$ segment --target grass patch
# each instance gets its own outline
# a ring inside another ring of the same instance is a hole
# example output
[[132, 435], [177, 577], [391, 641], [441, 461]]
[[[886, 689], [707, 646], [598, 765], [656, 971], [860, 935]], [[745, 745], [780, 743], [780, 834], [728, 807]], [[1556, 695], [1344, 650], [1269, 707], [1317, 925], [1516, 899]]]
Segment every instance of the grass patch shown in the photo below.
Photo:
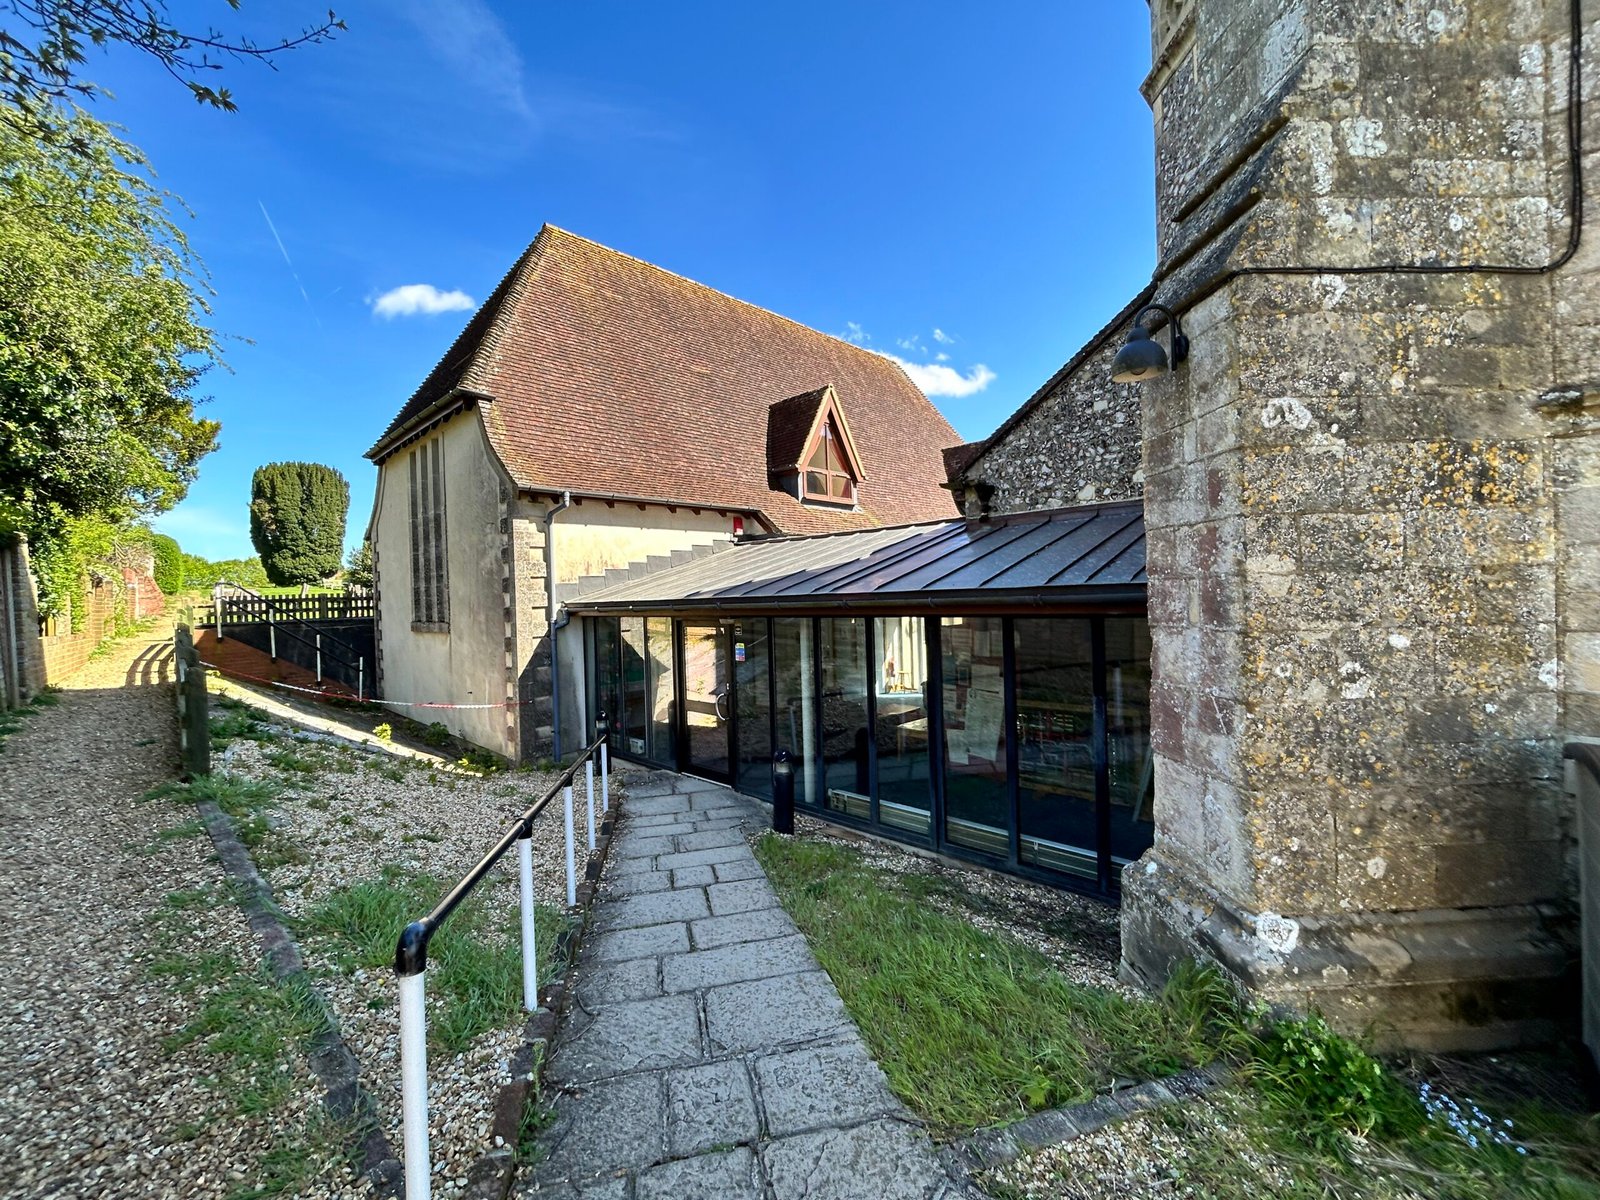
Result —
[[[503, 912], [491, 912], [478, 892], [463, 902], [429, 944], [428, 990], [442, 1001], [429, 1023], [430, 1048], [450, 1056], [462, 1052], [483, 1032], [513, 1024], [522, 1012], [520, 918], [514, 906]], [[300, 929], [330, 938], [338, 965], [345, 969], [392, 967], [397, 938], [405, 925], [427, 911], [447, 890], [448, 884], [432, 876], [410, 873], [391, 865], [377, 881], [361, 882], [332, 892], [298, 922]], [[536, 912], [540, 980], [548, 979], [557, 966], [553, 954], [558, 934], [568, 925], [561, 910], [541, 905]]]
[[276, 742], [278, 736], [249, 707], [223, 697], [212, 697], [212, 703], [216, 711], [210, 716], [209, 727], [213, 749], [223, 748], [238, 738], [264, 743]]
[[270, 752], [266, 757], [269, 764], [279, 771], [306, 774], [316, 774], [320, 769], [319, 763], [314, 759], [289, 750]]
[[1029, 947], [931, 909], [895, 887], [887, 874], [864, 866], [860, 855], [846, 847], [765, 836], [756, 852], [781, 898], [835, 984], [898, 1095], [936, 1130], [949, 1133], [1022, 1117], [1032, 1111], [1086, 1100], [1113, 1082], [1164, 1076], [1214, 1058], [1228, 1042], [1235, 1009], [1230, 992], [1216, 976], [1196, 971], [1183, 973], [1160, 1001], [1129, 1000], [1108, 991], [1073, 984]]
[[226, 955], [186, 956], [188, 971], [175, 959], [157, 961], [156, 973], [170, 975], [187, 991], [206, 981], [219, 984], [203, 998], [199, 1013], [164, 1042], [169, 1052], [194, 1044], [218, 1064], [217, 1074], [207, 1082], [220, 1093], [228, 1096], [238, 1114], [254, 1114], [277, 1108], [296, 1087], [289, 1056], [298, 1053], [320, 1028], [321, 1016], [314, 996], [302, 979], [276, 985], [264, 966], [249, 971]]

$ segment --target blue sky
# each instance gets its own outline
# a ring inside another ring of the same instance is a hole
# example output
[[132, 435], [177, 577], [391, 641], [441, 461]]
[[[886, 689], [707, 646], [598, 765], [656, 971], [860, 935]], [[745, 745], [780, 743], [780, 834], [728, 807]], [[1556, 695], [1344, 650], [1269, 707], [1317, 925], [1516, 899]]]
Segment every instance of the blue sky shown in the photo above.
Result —
[[[513, 3], [508, 0], [334, 0], [350, 29], [332, 43], [282, 56], [275, 71], [244, 62], [207, 81], [232, 87], [239, 113], [201, 109], [161, 70], [126, 51], [94, 52], [84, 74], [115, 91], [93, 111], [122, 125], [193, 214], [189, 237], [209, 267], [230, 370], [204, 381], [223, 435], [185, 503], [156, 522], [192, 552], [214, 558], [248, 556], [248, 479], [261, 462], [298, 458], [334, 464], [351, 480], [351, 544], [369, 515], [375, 470], [360, 457], [545, 220], [821, 329], [901, 357], [965, 439], [986, 436], [1148, 280], [1154, 263], [1151, 116], [1137, 88], [1149, 65], [1148, 11], [1143, 3], [855, 3], [763, 4]], [[313, 22], [324, 9], [313, 3], [255, 0], [233, 26], [264, 36]], [[174, 17], [201, 28], [223, 11], [214, 0], [175, 0]]]

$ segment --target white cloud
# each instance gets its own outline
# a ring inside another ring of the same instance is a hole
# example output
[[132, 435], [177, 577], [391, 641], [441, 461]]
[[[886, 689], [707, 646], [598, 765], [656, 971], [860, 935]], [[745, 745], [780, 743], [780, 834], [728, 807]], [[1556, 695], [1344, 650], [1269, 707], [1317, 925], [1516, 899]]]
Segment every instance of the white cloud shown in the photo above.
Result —
[[390, 319], [398, 316], [429, 315], [454, 311], [470, 311], [476, 307], [476, 302], [462, 290], [443, 291], [430, 284], [409, 284], [394, 288], [379, 295], [371, 302], [374, 315]]
[[853, 321], [846, 321], [846, 331], [838, 336], [843, 340], [856, 345], [865, 345], [871, 341], [870, 335], [866, 333], [860, 323]]
[[527, 95], [524, 60], [517, 45], [501, 21], [483, 0], [413, 0], [406, 9], [436, 53], [470, 86], [476, 88], [514, 116], [532, 122], [536, 117]]
[[934, 361], [939, 362], [949, 362], [950, 357], [947, 353], [939, 352], [934, 357]]
[[940, 328], [933, 329], [933, 337], [935, 341], [941, 344], [952, 344], [955, 340], [952, 336], [947, 334]]
[[936, 396], [958, 398], [972, 395], [983, 390], [997, 377], [985, 364], [976, 364], [965, 374], [950, 366], [939, 364], [921, 364], [910, 362], [893, 355], [885, 355], [900, 366], [915, 384], [929, 397]]
[[896, 339], [896, 345], [903, 350], [921, 354], [925, 354], [926, 350], [919, 335], [914, 334], [910, 336]]

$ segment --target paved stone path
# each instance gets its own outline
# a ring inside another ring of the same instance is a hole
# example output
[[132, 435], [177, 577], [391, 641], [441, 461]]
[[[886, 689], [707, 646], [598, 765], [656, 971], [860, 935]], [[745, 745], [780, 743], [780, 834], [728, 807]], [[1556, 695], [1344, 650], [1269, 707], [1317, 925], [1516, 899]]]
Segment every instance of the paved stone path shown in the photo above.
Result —
[[553, 1046], [546, 1082], [558, 1095], [556, 1120], [542, 1140], [546, 1155], [524, 1186], [524, 1194], [615, 1200], [799, 1200], [951, 1200], [965, 1195], [940, 1166], [927, 1137], [888, 1089], [837, 993], [778, 900], [746, 842], [744, 825], [764, 820], [758, 807], [723, 787], [666, 772], [631, 785], [583, 950], [573, 1005]]

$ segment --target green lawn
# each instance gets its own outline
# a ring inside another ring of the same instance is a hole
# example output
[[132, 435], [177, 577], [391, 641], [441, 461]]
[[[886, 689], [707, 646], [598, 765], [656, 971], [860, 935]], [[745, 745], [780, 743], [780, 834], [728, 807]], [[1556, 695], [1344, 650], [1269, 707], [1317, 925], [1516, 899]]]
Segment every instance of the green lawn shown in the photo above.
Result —
[[[1481, 1200], [1600, 1198], [1600, 1119], [1527, 1094], [1480, 1106], [1433, 1085], [1421, 1095], [1416, 1082], [1429, 1065], [1380, 1061], [1315, 1018], [1283, 1021], [1244, 1006], [1214, 972], [1186, 967], [1157, 999], [1133, 999], [1066, 979], [1039, 953], [1011, 938], [981, 931], [958, 916], [928, 908], [926, 877], [869, 867], [858, 852], [835, 844], [766, 834], [755, 850], [779, 896], [838, 989], [898, 1096], [940, 1136], [949, 1137], [1088, 1098], [1112, 1084], [1142, 1081], [1221, 1058], [1233, 1067], [1233, 1082], [1213, 1099], [1173, 1106], [1135, 1119], [1130, 1145], [1149, 1141], [1156, 1161], [1126, 1166], [1129, 1193], [1259, 1200]], [[985, 1181], [997, 1200], [1036, 1200], [1070, 1194], [1105, 1165], [1076, 1143], [1022, 1160]]]
[[896, 1093], [938, 1132], [951, 1133], [1022, 1117], [1030, 1111], [1083, 1101], [1111, 1085], [1164, 1076], [1213, 1059], [1226, 1038], [1218, 1022], [1228, 1011], [1228, 992], [1214, 977], [1188, 972], [1160, 1001], [1136, 1000], [1070, 982], [1036, 951], [928, 907], [902, 888], [894, 876], [865, 867], [855, 852], [838, 846], [766, 835], [756, 852], [789, 912], [832, 978]]

